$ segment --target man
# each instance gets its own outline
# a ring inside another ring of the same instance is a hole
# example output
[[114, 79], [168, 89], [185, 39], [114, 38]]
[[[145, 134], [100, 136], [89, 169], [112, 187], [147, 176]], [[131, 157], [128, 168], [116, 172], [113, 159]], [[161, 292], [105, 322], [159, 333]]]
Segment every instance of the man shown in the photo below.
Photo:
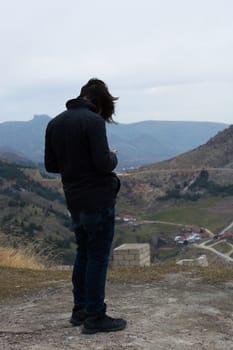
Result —
[[66, 105], [67, 109], [49, 122], [46, 130], [45, 151], [45, 167], [48, 172], [61, 173], [62, 182], [68, 208], [71, 214], [72, 220], [77, 242], [77, 253], [72, 274], [74, 305], [70, 322], [75, 326], [83, 325], [82, 332], [88, 334], [99, 332], [117, 331], [125, 328], [127, 322], [122, 319], [114, 319], [106, 315], [105, 292], [105, 283], [110, 251], [114, 233], [114, 207], [117, 193], [121, 183], [113, 171], [117, 164], [116, 151], [109, 150], [105, 126], [105, 122], [113, 122], [112, 117], [115, 110], [115, 103], [117, 99], [110, 94], [106, 85], [103, 81], [96, 79], [91, 79], [81, 89], [80, 96], [67, 102]]

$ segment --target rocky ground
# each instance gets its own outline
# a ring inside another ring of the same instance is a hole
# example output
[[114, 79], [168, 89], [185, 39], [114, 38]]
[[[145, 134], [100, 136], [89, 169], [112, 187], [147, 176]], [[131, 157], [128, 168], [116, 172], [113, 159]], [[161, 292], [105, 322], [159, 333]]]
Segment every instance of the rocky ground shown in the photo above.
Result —
[[68, 322], [72, 306], [70, 293], [71, 285], [65, 282], [42, 289], [32, 295], [12, 300], [6, 300], [0, 304], [0, 349], [5, 350], [50, 350], [73, 349], [118, 350], [122, 349], [133, 350], [145, 349], [150, 350], [214, 350], [233, 349], [233, 282], [210, 284], [204, 283], [198, 278], [191, 278], [187, 273], [169, 274], [161, 281], [144, 284], [140, 283], [130, 283], [114, 282], [108, 283], [107, 292], [108, 313], [113, 316], [120, 316], [126, 318], [128, 322], [127, 328], [121, 332], [111, 333], [100, 333], [93, 335], [82, 335], [79, 327], [72, 327]]

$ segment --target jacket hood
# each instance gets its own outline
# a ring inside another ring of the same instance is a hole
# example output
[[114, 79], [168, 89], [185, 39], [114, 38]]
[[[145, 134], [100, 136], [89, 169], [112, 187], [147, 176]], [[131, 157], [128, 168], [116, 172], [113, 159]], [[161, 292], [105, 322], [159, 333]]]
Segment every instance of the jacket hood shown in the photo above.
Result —
[[78, 97], [67, 101], [66, 103], [66, 107], [69, 111], [69, 109], [81, 108], [85, 108], [89, 109], [94, 112], [96, 112], [96, 107], [91, 101]]

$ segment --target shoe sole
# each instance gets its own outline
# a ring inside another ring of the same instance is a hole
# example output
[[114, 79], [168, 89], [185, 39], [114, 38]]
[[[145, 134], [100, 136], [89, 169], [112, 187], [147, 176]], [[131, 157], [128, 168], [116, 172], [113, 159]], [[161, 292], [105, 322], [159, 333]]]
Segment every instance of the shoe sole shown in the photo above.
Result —
[[92, 328], [86, 328], [84, 325], [82, 328], [81, 333], [84, 334], [94, 334], [100, 332], [113, 332], [120, 331], [126, 328], [126, 324], [124, 325], [120, 326], [122, 327], [107, 329], [96, 328], [90, 329]]
[[74, 326], [81, 326], [82, 325], [84, 321], [77, 321], [71, 318], [69, 322]]

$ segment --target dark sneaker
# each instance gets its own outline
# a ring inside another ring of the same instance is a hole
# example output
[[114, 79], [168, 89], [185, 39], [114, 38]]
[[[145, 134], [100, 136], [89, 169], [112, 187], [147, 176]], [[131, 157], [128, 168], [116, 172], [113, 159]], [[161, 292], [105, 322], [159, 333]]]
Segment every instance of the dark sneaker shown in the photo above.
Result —
[[120, 319], [115, 319], [110, 317], [106, 315], [104, 315], [100, 317], [87, 317], [83, 324], [82, 331], [83, 334], [93, 334], [99, 332], [107, 332], [118, 331], [123, 330], [126, 326], [127, 323], [126, 320], [119, 318]]
[[70, 320], [70, 323], [74, 326], [78, 326], [82, 325], [85, 320], [87, 316], [85, 311], [82, 307], [81, 309], [75, 306], [74, 306]]

